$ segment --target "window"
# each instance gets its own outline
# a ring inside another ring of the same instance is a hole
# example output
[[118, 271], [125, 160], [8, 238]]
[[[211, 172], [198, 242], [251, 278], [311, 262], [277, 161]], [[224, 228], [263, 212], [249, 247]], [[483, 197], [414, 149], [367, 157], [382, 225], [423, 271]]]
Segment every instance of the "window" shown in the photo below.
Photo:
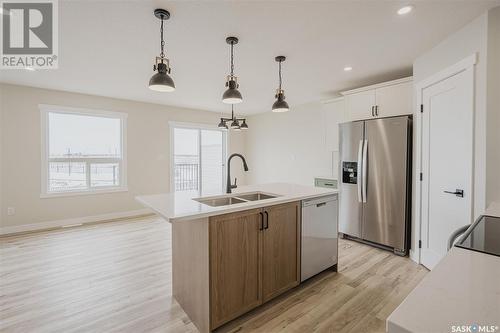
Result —
[[225, 168], [227, 137], [226, 132], [216, 128], [205, 125], [171, 123], [171, 171], [171, 191], [181, 191], [196, 190], [202, 195], [219, 193], [224, 189], [225, 183]]
[[85, 194], [126, 190], [125, 138], [126, 124], [126, 114], [106, 111], [87, 110], [55, 106], [41, 105], [42, 133], [42, 196], [55, 196], [73, 194]]

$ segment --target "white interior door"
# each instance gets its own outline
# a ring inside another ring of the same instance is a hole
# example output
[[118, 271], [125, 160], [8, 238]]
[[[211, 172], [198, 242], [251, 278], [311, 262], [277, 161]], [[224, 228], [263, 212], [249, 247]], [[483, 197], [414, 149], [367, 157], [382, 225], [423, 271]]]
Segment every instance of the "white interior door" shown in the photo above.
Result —
[[[474, 87], [473, 66], [466, 70], [434, 84], [422, 90], [422, 102], [424, 109], [422, 120], [422, 170], [423, 174], [422, 191], [422, 223], [421, 238], [422, 242], [421, 257], [421, 263], [431, 270], [447, 252], [447, 240], [452, 232], [463, 225], [470, 224], [472, 220], [472, 177], [473, 155], [473, 91]], [[456, 192], [457, 189], [463, 191], [463, 196], [446, 192]]]

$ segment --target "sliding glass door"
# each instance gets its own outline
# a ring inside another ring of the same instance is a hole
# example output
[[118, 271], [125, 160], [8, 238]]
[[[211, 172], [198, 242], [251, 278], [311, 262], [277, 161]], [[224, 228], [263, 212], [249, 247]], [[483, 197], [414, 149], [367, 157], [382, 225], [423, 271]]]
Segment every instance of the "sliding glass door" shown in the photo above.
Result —
[[171, 137], [172, 141], [171, 164], [172, 169], [171, 176], [171, 191], [188, 191], [197, 190], [201, 195], [214, 194], [219, 193], [224, 190], [225, 180], [225, 168], [227, 139], [226, 138], [226, 132], [193, 124], [171, 124]]

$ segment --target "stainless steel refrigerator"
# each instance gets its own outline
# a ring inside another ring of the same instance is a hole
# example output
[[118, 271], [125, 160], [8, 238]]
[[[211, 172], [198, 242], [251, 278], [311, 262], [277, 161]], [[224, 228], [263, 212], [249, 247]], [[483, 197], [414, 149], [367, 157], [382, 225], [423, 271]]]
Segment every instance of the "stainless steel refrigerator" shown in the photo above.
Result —
[[340, 187], [339, 232], [348, 237], [353, 238], [393, 250], [396, 254], [407, 255], [409, 248], [409, 233], [411, 210], [411, 170], [412, 120], [411, 115], [351, 122], [340, 124]]

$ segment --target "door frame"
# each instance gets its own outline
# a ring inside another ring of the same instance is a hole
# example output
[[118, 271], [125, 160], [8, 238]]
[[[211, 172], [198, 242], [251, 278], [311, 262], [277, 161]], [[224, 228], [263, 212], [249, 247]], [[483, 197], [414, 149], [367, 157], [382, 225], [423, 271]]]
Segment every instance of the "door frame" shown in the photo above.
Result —
[[[196, 123], [172, 121], [169, 121], [169, 183], [169, 188], [171, 193], [175, 192], [174, 169], [174, 128], [194, 129], [199, 131], [198, 140], [198, 146], [201, 147], [201, 130], [214, 130], [222, 132], [224, 142], [223, 146], [223, 162], [222, 187], [221, 191], [225, 189], [226, 183], [226, 166], [228, 154], [229, 142], [229, 135], [228, 131], [220, 129], [215, 125], [203, 123]], [[201, 194], [202, 171], [201, 173], [201, 151], [199, 151], [199, 159], [200, 167], [198, 172], [199, 186], [199, 190]]]
[[[424, 127], [423, 120], [423, 115], [420, 111], [423, 104], [423, 90], [433, 85], [465, 71], [470, 70], [471, 74], [471, 83], [473, 92], [473, 96], [472, 133], [473, 139], [475, 135], [475, 128], [474, 124], [475, 114], [475, 80], [474, 67], [477, 62], [478, 57], [477, 52], [473, 54], [417, 83], [415, 87], [415, 110], [414, 123], [416, 127], [414, 133], [416, 133], [415, 140], [415, 155], [416, 161], [414, 169], [415, 171], [413, 176], [415, 192], [414, 194], [415, 200], [415, 205], [413, 222], [415, 223], [415, 228], [412, 228], [415, 236], [412, 236], [412, 242], [410, 252], [410, 258], [421, 265], [421, 249], [419, 245], [422, 239], [422, 206], [423, 200], [427, 198], [426, 193], [423, 193], [423, 183], [420, 179], [420, 174], [423, 168], [423, 153], [422, 144]], [[472, 145], [471, 160], [472, 166], [471, 185], [471, 189], [474, 190], [474, 157], [475, 153], [474, 145]], [[474, 199], [474, 191], [471, 194], [471, 204], [473, 209]], [[424, 179], [427, 176], [423, 175]]]

